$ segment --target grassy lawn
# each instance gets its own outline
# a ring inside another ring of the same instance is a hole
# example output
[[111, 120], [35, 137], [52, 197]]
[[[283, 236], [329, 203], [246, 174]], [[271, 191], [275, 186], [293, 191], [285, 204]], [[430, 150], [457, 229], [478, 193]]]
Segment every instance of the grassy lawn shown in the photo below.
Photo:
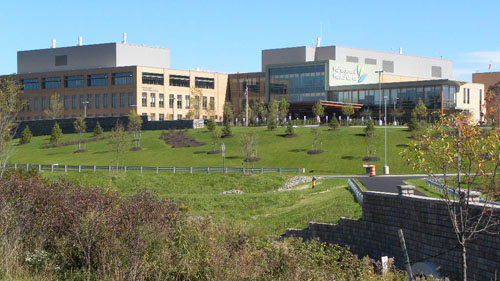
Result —
[[[43, 172], [42, 176], [49, 180], [65, 179], [86, 186], [99, 186], [106, 187], [124, 194], [132, 194], [145, 190], [149, 190], [161, 198], [172, 198], [193, 214], [212, 216], [216, 219], [224, 219], [243, 222], [259, 227], [266, 233], [275, 234], [283, 234], [286, 228], [302, 228], [307, 227], [309, 221], [336, 223], [341, 216], [353, 218], [361, 218], [361, 206], [355, 202], [353, 196], [347, 188], [347, 179], [330, 179], [320, 180], [316, 188], [312, 189], [307, 185], [300, 186], [296, 189], [282, 192], [274, 192], [285, 182], [286, 177], [275, 174], [246, 177], [236, 174], [229, 175], [196, 173], [192, 174], [184, 173], [158, 175], [154, 174], [122, 173], [118, 174], [98, 173], [57, 173]], [[242, 190], [245, 194], [220, 194], [221, 192], [234, 189]]]
[[[362, 128], [345, 128], [335, 131], [330, 131], [325, 127], [321, 127], [322, 139], [322, 149], [326, 152], [315, 155], [308, 155], [307, 151], [311, 150], [312, 138], [309, 128], [300, 127], [296, 129], [298, 136], [294, 138], [284, 138], [279, 135], [284, 133], [285, 128], [279, 128], [274, 131], [268, 131], [265, 127], [253, 128], [233, 127], [234, 138], [222, 139], [226, 146], [226, 167], [242, 167], [243, 158], [239, 150], [239, 137], [243, 133], [250, 131], [257, 133], [259, 161], [254, 164], [256, 168], [306, 168], [307, 174], [365, 174], [361, 159], [366, 155], [366, 143]], [[222, 158], [220, 154], [209, 155], [205, 153], [212, 149], [209, 132], [205, 129], [193, 129], [188, 132], [198, 140], [208, 143], [201, 147], [178, 148], [172, 148], [159, 139], [161, 131], [143, 131], [142, 136], [142, 143], [143, 151], [126, 151], [121, 158], [122, 165], [133, 166], [222, 167]], [[49, 136], [41, 136], [32, 138], [31, 143], [17, 147], [11, 159], [11, 163], [16, 163], [86, 165], [115, 165], [115, 155], [110, 151], [109, 140], [103, 140], [84, 144], [89, 152], [74, 154], [77, 145], [45, 149], [40, 148], [49, 142]], [[406, 129], [390, 128], [388, 132], [388, 164], [391, 168], [391, 174], [416, 173], [410, 167], [406, 166], [399, 155], [408, 142], [410, 134]], [[377, 166], [377, 173], [382, 173], [384, 160], [384, 133], [382, 129], [377, 129], [378, 137], [376, 145], [376, 155], [381, 158]], [[78, 139], [76, 133], [62, 136], [62, 142]], [[84, 138], [92, 138], [90, 132]]]
[[417, 190], [421, 192], [429, 197], [435, 198], [444, 199], [445, 197], [442, 193], [436, 190], [429, 186], [429, 184], [425, 182], [425, 179], [408, 179], [410, 180], [405, 180], [404, 183], [415, 186]]

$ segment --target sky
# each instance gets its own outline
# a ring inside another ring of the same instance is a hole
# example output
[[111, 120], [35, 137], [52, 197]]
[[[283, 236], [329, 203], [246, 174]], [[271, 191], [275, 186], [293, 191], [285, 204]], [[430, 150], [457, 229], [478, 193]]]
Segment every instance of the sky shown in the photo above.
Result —
[[57, 47], [73, 46], [77, 44], [79, 36], [83, 36], [83, 44], [121, 42], [123, 32], [127, 32], [127, 43], [170, 48], [171, 69], [200, 69], [228, 73], [261, 71], [261, 50], [266, 49], [312, 45], [318, 36], [322, 36], [322, 46], [336, 45], [391, 52], [397, 52], [401, 46], [405, 54], [454, 60], [454, 78], [471, 82], [471, 74], [477, 72], [487, 72], [491, 63], [491, 71], [500, 71], [500, 1], [452, 1], [444, 0], [382, 1], [346, 0], [340, 1], [296, 0], [278, 1], [273, 0], [221, 1], [181, 1], [137, 1], [121, 0], [95, 1], [91, 0], [81, 1], [18, 1], [0, 0], [0, 74], [16, 73], [17, 66], [17, 51], [50, 48], [52, 38], [57, 40]]

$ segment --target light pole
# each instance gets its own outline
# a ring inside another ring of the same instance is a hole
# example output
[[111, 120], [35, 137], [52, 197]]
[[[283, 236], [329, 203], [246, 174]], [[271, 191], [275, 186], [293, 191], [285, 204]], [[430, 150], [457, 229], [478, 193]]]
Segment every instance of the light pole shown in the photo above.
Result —
[[225, 152], [226, 148], [224, 143], [223, 142], [221, 146], [223, 161], [223, 173], [226, 173], [225, 162]]
[[397, 96], [394, 101], [394, 105], [393, 116], [394, 121], [393, 124], [395, 127], [397, 123], [396, 122], [396, 106], [397, 102], [399, 99]]
[[379, 74], [379, 116], [378, 114], [379, 125], [382, 125], [381, 114], [381, 104], [382, 94], [381, 90], [382, 78], [382, 74], [384, 71], [382, 70], [378, 70], [380, 71], [374, 71]]
[[87, 104], [89, 104], [89, 101], [85, 101], [81, 102], [84, 104], [84, 118], [87, 118], [87, 114], [86, 110], [87, 108]]
[[384, 174], [387, 175], [389, 174], [389, 167], [387, 164], [387, 101], [388, 97], [386, 96], [384, 96], [384, 125], [385, 143], [385, 158], [384, 156], [385, 161], [384, 170]]

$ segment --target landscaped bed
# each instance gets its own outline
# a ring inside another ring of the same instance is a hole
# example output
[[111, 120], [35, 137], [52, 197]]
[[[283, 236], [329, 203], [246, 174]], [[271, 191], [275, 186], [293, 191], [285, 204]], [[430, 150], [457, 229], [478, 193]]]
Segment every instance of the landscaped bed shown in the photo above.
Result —
[[205, 145], [206, 143], [198, 141], [184, 131], [179, 131], [171, 130], [168, 132], [162, 132], [160, 139], [163, 140], [173, 148], [192, 147], [196, 147]]

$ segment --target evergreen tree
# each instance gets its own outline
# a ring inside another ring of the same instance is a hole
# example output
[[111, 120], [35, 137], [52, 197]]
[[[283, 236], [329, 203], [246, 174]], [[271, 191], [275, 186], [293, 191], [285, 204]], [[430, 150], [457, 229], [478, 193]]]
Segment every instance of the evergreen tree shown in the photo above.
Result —
[[214, 120], [213, 119], [209, 119], [207, 122], [207, 128], [209, 132], [213, 132], [216, 128], [216, 124]]
[[314, 115], [316, 116], [323, 117], [324, 115], [324, 108], [321, 103], [321, 101], [317, 101], [313, 106], [312, 110]]
[[232, 136], [231, 122], [230, 121], [226, 121], [224, 127], [222, 131], [222, 135], [225, 137]]
[[94, 138], [95, 137], [101, 135], [103, 131], [101, 125], [100, 127], [100, 123], [98, 121], [93, 131]]
[[295, 129], [293, 127], [292, 122], [288, 122], [287, 127], [285, 131], [285, 134], [288, 135], [294, 135], [295, 133]]
[[414, 132], [418, 130], [419, 129], [419, 125], [417, 119], [417, 114], [415, 110], [412, 113], [412, 115], [410, 121], [408, 125], [408, 129], [412, 132]]
[[272, 131], [276, 129], [277, 128], [276, 121], [274, 118], [269, 118], [267, 123], [267, 127], [269, 131], [270, 130]]
[[415, 107], [414, 111], [416, 115], [416, 120], [417, 118], [418, 122], [422, 122], [427, 116], [428, 115], [427, 108], [420, 98], [419, 101]]
[[29, 128], [29, 126], [26, 126], [22, 133], [21, 138], [19, 143], [21, 144], [25, 144], [30, 143], [32, 136], [32, 134]]
[[56, 144], [59, 142], [60, 138], [62, 135], [62, 131], [60, 127], [57, 122], [56, 122], [52, 129], [51, 135], [50, 138], [50, 142]]
[[371, 120], [367, 122], [367, 125], [365, 129], [364, 128], [365, 135], [367, 138], [371, 138], [376, 136], [375, 129], [373, 121], [372, 122]]
[[336, 116], [336, 114], [334, 114], [328, 125], [329, 126], [331, 130], [335, 130], [339, 128], [340, 126], [340, 124]]

